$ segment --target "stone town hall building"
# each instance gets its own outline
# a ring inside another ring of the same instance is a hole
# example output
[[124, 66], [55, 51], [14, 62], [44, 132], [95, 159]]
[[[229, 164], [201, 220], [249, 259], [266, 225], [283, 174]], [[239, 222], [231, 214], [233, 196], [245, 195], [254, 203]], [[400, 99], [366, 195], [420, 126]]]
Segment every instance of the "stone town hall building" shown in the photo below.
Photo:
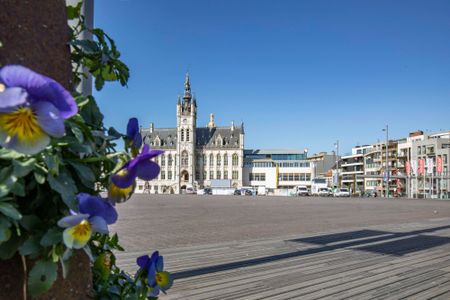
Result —
[[210, 186], [212, 180], [221, 180], [220, 184], [228, 184], [235, 187], [242, 186], [244, 146], [244, 131], [243, 124], [236, 126], [232, 123], [227, 127], [217, 127], [214, 122], [214, 115], [210, 114], [210, 123], [205, 127], [197, 127], [197, 106], [196, 99], [192, 96], [189, 76], [186, 75], [183, 98], [178, 97], [177, 110], [177, 128], [155, 128], [152, 122], [150, 128], [140, 129], [144, 143], [149, 144], [152, 149], [161, 149], [165, 151], [163, 155], [159, 156], [157, 161], [161, 167], [161, 171], [157, 179], [147, 182], [138, 179], [136, 193], [180, 193], [188, 187], [201, 188]]

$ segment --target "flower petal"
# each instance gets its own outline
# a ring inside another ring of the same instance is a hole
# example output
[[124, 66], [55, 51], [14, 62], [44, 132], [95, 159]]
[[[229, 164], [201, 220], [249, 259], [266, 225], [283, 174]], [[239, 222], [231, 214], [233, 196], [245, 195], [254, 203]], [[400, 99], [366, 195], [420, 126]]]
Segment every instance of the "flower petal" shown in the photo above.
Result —
[[138, 257], [136, 260], [137, 265], [141, 268], [147, 268], [149, 263], [150, 263], [150, 257], [148, 255], [145, 255]]
[[33, 109], [36, 114], [37, 119], [40, 125], [45, 132], [52, 136], [56, 137], [60, 137], [64, 136], [65, 132], [64, 120], [61, 116], [59, 110], [52, 104], [50, 102], [40, 101], [32, 104]]
[[28, 96], [27, 92], [22, 88], [18, 87], [10, 87], [12, 88], [7, 88], [2, 92], [0, 92], [0, 112], [9, 112], [14, 111], [17, 106], [25, 104]]
[[57, 224], [58, 226], [63, 228], [70, 227], [74, 226], [80, 223], [84, 220], [86, 220], [90, 217], [89, 216], [88, 214], [78, 214], [76, 215], [72, 215], [64, 217], [57, 222]]
[[7, 148], [12, 149], [24, 154], [28, 154], [32, 155], [38, 153], [47, 147], [50, 142], [49, 136], [42, 131], [42, 130], [33, 136], [32, 139], [23, 139], [16, 135], [11, 135], [5, 127], [3, 115], [5, 115], [0, 113], [0, 146]]
[[77, 104], [69, 92], [57, 82], [52, 79], [37, 73], [25, 67], [18, 65], [6, 65], [0, 71], [0, 79], [7, 87], [20, 87], [26, 90], [30, 96], [30, 102], [35, 101], [49, 101], [59, 110], [62, 117], [66, 119], [76, 114], [78, 110]]
[[104, 234], [108, 234], [109, 232], [108, 227], [106, 222], [103, 218], [98, 216], [95, 216], [88, 219], [91, 225], [93, 233], [98, 232]]
[[76, 196], [79, 202], [79, 209], [81, 213], [88, 214], [92, 217], [97, 216], [101, 217], [105, 220], [107, 224], [112, 224], [116, 222], [118, 216], [116, 211], [114, 207], [107, 201], [100, 197], [88, 195], [90, 194], [81, 193]]
[[158, 256], [158, 258], [157, 258], [155, 263], [157, 272], [162, 272], [164, 269], [164, 263], [163, 256]]
[[133, 140], [135, 135], [139, 132], [139, 126], [137, 118], [130, 118], [127, 125], [127, 137], [129, 140]]
[[141, 178], [143, 180], [151, 180], [157, 177], [160, 171], [160, 166], [156, 163], [150, 160], [146, 161], [142, 161], [137, 167], [136, 171], [137, 177]]
[[136, 167], [137, 161], [134, 159], [125, 164], [121, 169], [111, 176], [112, 181], [117, 187], [122, 188], [127, 188], [131, 186], [135, 183], [136, 173]]
[[151, 261], [149, 268], [148, 267], [148, 272], [147, 279], [150, 286], [151, 287], [155, 287], [157, 286], [156, 277], [156, 268], [154, 263], [152, 262]]
[[124, 202], [130, 198], [134, 190], [135, 186], [136, 185], [132, 185], [127, 188], [121, 188], [117, 187], [114, 183], [110, 183], [109, 187], [108, 188], [108, 198], [109, 200], [112, 204]]
[[37, 73], [23, 66], [19, 65], [7, 65], [0, 69], [0, 81], [4, 83], [8, 87], [20, 87], [24, 89], [32, 95], [36, 93], [40, 88], [48, 83], [48, 78]]
[[88, 221], [83, 221], [79, 224], [68, 228], [64, 230], [63, 235], [63, 240], [65, 244], [68, 248], [79, 249], [83, 248], [89, 240], [92, 234], [92, 229]]
[[170, 289], [173, 284], [173, 278], [169, 272], [164, 271], [162, 272], [157, 272], [156, 276], [158, 285], [160, 288], [164, 293], [169, 289]]

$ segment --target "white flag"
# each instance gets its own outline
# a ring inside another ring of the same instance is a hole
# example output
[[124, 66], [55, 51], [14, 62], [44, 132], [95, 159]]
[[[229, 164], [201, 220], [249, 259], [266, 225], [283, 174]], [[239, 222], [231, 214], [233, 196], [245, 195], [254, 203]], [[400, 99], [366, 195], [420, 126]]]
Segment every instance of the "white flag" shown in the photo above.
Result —
[[428, 158], [426, 159], [427, 169], [427, 174], [433, 174], [434, 162], [432, 158]]
[[417, 160], [411, 160], [411, 169], [414, 176], [417, 176], [418, 163]]

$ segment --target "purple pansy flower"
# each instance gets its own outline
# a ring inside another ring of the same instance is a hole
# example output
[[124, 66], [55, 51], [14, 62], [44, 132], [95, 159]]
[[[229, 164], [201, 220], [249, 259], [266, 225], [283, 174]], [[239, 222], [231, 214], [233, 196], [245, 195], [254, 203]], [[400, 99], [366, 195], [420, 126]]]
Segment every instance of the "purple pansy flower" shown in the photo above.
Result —
[[58, 226], [65, 228], [63, 235], [63, 241], [68, 248], [79, 249], [85, 246], [93, 234], [97, 232], [107, 234], [108, 232], [108, 225], [115, 223], [117, 220], [118, 215], [115, 209], [107, 200], [99, 197], [83, 193], [76, 195], [79, 202], [79, 213], [73, 213], [73, 215], [64, 217], [58, 221]]
[[148, 297], [158, 297], [160, 290], [164, 293], [171, 287], [173, 283], [173, 279], [170, 273], [164, 270], [164, 263], [163, 256], [160, 256], [158, 251], [156, 251], [150, 256], [146, 255], [138, 257], [136, 262], [140, 268], [137, 274], [143, 274], [143, 276], [146, 276], [149, 287]]
[[137, 150], [142, 146], [142, 137], [139, 128], [139, 124], [137, 118], [130, 118], [127, 125], [127, 133], [126, 138], [128, 142], [131, 146], [132, 147]]
[[58, 83], [52, 79], [19, 65], [8, 65], [0, 68], [0, 146], [13, 149], [19, 152], [27, 154], [36, 154], [45, 148], [50, 143], [50, 136], [56, 137], [60, 137], [64, 136], [65, 132], [64, 120], [71, 117], [76, 114], [78, 110], [77, 105], [70, 93]]
[[126, 188], [134, 184], [136, 177], [138, 177], [144, 180], [151, 180], [157, 177], [159, 173], [160, 169], [159, 165], [151, 160], [153, 158], [165, 152], [161, 150], [150, 150], [149, 145], [145, 144], [140, 154], [126, 163], [114, 174], [111, 177], [112, 182], [119, 188]]

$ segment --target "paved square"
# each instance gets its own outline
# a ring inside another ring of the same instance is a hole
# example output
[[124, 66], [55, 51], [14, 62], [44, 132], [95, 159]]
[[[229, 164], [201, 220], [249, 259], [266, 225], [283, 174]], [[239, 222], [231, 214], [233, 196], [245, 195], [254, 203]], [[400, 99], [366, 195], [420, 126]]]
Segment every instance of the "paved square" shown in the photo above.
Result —
[[119, 221], [112, 229], [120, 234], [121, 242], [127, 251], [118, 255], [119, 265], [131, 272], [136, 271], [135, 258], [139, 255], [159, 249], [165, 257], [166, 268], [176, 276], [175, 285], [163, 299], [400, 299], [450, 299], [450, 202], [434, 200], [380, 199], [359, 199], [230, 196], [136, 195], [126, 203], [119, 206]]

